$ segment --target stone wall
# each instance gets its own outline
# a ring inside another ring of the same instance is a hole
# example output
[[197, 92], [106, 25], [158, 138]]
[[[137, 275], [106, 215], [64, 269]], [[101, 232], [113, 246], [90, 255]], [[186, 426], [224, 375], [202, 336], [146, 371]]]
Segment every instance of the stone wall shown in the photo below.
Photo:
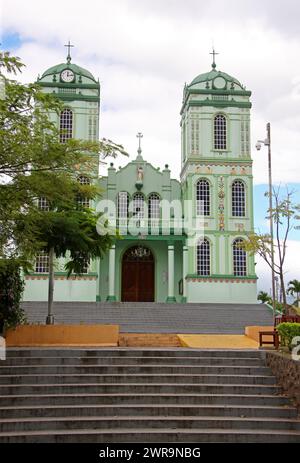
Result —
[[266, 352], [266, 360], [267, 366], [269, 366], [276, 377], [280, 386], [282, 387], [284, 391], [292, 400], [297, 407], [300, 415], [300, 361], [296, 361], [291, 358], [290, 354], [286, 353], [272, 352]]

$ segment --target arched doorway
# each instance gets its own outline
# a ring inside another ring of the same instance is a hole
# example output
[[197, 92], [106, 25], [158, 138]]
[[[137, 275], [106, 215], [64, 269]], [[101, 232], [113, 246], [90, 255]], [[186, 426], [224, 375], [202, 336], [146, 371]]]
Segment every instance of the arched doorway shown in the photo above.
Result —
[[125, 253], [122, 262], [122, 289], [121, 300], [131, 302], [154, 302], [154, 258], [150, 249], [144, 246], [139, 245], [129, 248]]

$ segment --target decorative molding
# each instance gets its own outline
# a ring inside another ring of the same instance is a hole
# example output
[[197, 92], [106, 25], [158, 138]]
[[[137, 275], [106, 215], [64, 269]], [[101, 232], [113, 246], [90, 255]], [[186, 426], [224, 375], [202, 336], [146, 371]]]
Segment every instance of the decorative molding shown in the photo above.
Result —
[[225, 193], [224, 189], [225, 185], [224, 184], [224, 178], [222, 175], [219, 179], [219, 193], [218, 191], [219, 204], [218, 208], [219, 214], [219, 229], [220, 231], [224, 231], [225, 229], [225, 223], [224, 210], [225, 208], [224, 203]]
[[[79, 281], [78, 280], [92, 281], [97, 279], [97, 276], [88, 276], [90, 275], [82, 276], [84, 275], [76, 276], [72, 276], [68, 278], [67, 277], [66, 275], [55, 275], [54, 279], [57, 280]], [[26, 275], [25, 278], [25, 280], [48, 280], [48, 275]]]
[[210, 276], [206, 277], [200, 276], [191, 276], [187, 275], [186, 279], [188, 282], [192, 282], [213, 283], [228, 283], [243, 284], [248, 283], [248, 284], [252, 283], [252, 284], [256, 283], [257, 279], [258, 278], [252, 278], [246, 277], [240, 278], [223, 276], [225, 277], [216, 277]]

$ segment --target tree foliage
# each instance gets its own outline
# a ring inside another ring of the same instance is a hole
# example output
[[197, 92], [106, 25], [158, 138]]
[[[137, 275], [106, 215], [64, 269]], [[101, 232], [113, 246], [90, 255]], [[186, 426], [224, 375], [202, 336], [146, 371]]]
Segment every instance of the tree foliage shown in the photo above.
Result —
[[[98, 175], [99, 157], [102, 161], [106, 156], [115, 156], [119, 153], [126, 154], [122, 146], [105, 139], [98, 142], [92, 142], [72, 139], [60, 144], [58, 127], [48, 118], [50, 113], [59, 113], [62, 108], [61, 102], [51, 94], [43, 93], [37, 84], [24, 85], [5, 76], [5, 98], [0, 100], [0, 256], [19, 258], [21, 256], [31, 257], [37, 252], [39, 244], [36, 240], [36, 229], [35, 222], [38, 215], [38, 200], [41, 196], [48, 201], [51, 209], [61, 211], [65, 208], [71, 208], [75, 197], [81, 194], [91, 199], [101, 192], [95, 185], [81, 185], [77, 180], [78, 175], [86, 175], [92, 179]], [[24, 67], [19, 58], [10, 56], [8, 52], [0, 53], [0, 69], [4, 69], [7, 75], [18, 73]]]
[[[299, 229], [300, 211], [300, 205], [293, 202], [293, 196], [295, 192], [287, 189], [285, 195], [281, 197], [280, 187], [273, 189], [273, 197], [275, 205], [272, 210], [267, 212], [271, 215], [274, 225], [274, 262], [273, 269], [275, 274], [279, 276], [282, 291], [284, 307], [287, 307], [285, 284], [285, 275], [286, 271], [285, 266], [288, 247], [288, 239], [292, 230]], [[271, 234], [258, 234], [251, 234], [243, 244], [244, 249], [252, 253], [256, 253], [266, 262], [270, 269], [272, 269]]]
[[287, 294], [291, 294], [291, 295], [296, 297], [296, 299], [295, 303], [299, 302], [300, 300], [300, 281], [296, 279], [289, 281], [288, 285]]
[[2, 333], [5, 328], [13, 327], [17, 325], [25, 322], [26, 318], [23, 310], [21, 309], [20, 304], [24, 288], [24, 283], [21, 277], [20, 268], [20, 262], [16, 261], [16, 260], [0, 259], [0, 333]]
[[[51, 256], [51, 265], [56, 257], [67, 257], [66, 272], [82, 273], [86, 261], [103, 255], [111, 245], [113, 237], [109, 234], [98, 235], [96, 225], [99, 215], [90, 209], [81, 207], [78, 198], [96, 199], [101, 193], [95, 181], [98, 177], [99, 163], [108, 156], [115, 156], [120, 153], [127, 154], [122, 146], [106, 139], [96, 142], [72, 139], [61, 144], [59, 131], [50, 114], [59, 114], [63, 107], [61, 102], [54, 95], [44, 93], [38, 84], [23, 84], [11, 79], [11, 75], [17, 75], [22, 69], [24, 65], [19, 58], [11, 56], [8, 52], [0, 53], [1, 82], [5, 84], [5, 93], [0, 95], [0, 258], [16, 266], [11, 278], [5, 279], [7, 294], [1, 293], [2, 302], [10, 312], [9, 299], [17, 288], [15, 301], [12, 306], [18, 315], [17, 305], [20, 301], [21, 287], [18, 279], [20, 262], [24, 271], [32, 269], [31, 264], [36, 254], [43, 250]], [[40, 210], [39, 205], [40, 198], [46, 201], [49, 210]], [[83, 175], [89, 178], [89, 184], [82, 185], [77, 179]], [[49, 284], [54, 285], [53, 264], [52, 272], [49, 276]]]
[[261, 301], [262, 304], [267, 303], [273, 302], [272, 301], [272, 300], [270, 296], [267, 292], [261, 291], [260, 291], [257, 297], [257, 300]]

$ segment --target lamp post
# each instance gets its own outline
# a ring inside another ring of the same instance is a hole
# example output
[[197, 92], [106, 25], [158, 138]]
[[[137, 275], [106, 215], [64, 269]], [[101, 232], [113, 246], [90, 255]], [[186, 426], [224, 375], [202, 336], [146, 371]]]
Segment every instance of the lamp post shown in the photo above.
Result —
[[276, 313], [276, 305], [275, 298], [276, 300], [275, 283], [274, 260], [274, 242], [273, 238], [274, 234], [273, 229], [273, 204], [272, 197], [273, 193], [272, 188], [272, 175], [271, 152], [271, 128], [270, 123], [267, 123], [266, 130], [267, 128], [267, 138], [264, 140], [259, 140], [256, 144], [256, 149], [260, 151], [262, 144], [268, 147], [268, 166], [269, 188], [269, 219], [270, 225], [271, 247], [271, 259], [272, 281], [272, 298], [273, 314], [274, 320]]

